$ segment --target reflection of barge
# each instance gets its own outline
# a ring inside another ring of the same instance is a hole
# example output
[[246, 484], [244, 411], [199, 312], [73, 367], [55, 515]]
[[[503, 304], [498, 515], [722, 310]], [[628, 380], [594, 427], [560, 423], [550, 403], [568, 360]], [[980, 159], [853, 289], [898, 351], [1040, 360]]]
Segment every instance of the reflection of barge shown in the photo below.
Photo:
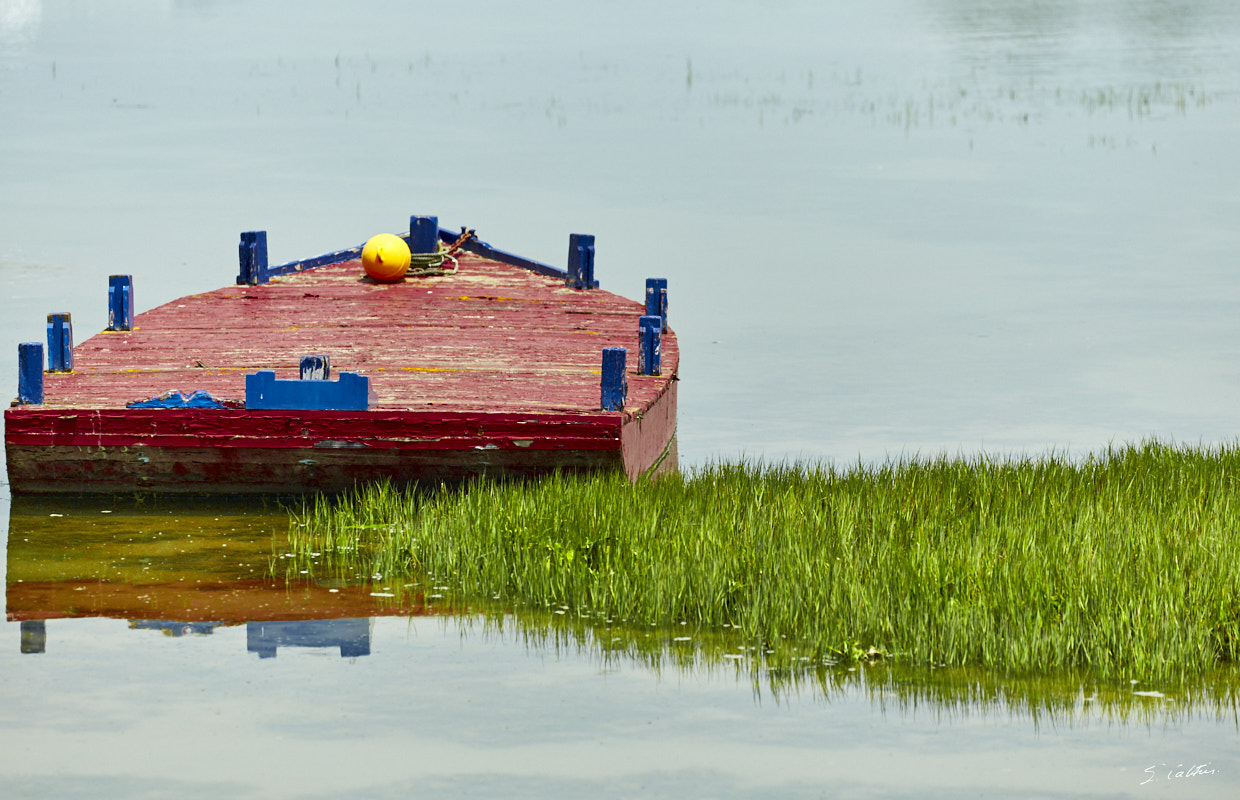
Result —
[[428, 615], [443, 607], [425, 607], [421, 592], [408, 593], [398, 602], [380, 603], [367, 586], [354, 586], [333, 590], [311, 583], [271, 579], [208, 580], [200, 577], [175, 583], [140, 583], [117, 581], [93, 581], [89, 579], [45, 581], [9, 581], [6, 594], [6, 613], [9, 621], [43, 620], [65, 618], [98, 617], [121, 619], [169, 619], [181, 624], [202, 623], [236, 624], [253, 621], [291, 621], [391, 615]]
[[451, 605], [425, 606], [419, 587], [383, 583], [371, 587], [368, 576], [312, 575], [309, 568], [272, 549], [289, 524], [285, 511], [227, 498], [178, 498], [167, 503], [82, 499], [68, 505], [58, 498], [15, 497], [10, 507], [7, 564], [6, 611], [9, 622], [84, 617], [234, 624], [251, 621], [287, 621], [435, 613], [436, 608], [451, 612]]
[[260, 658], [275, 658], [279, 647], [325, 648], [338, 647], [342, 658], [354, 658], [370, 654], [373, 629], [373, 619], [363, 618], [359, 619], [344, 619], [293, 621], [251, 622], [247, 624], [247, 651], [258, 654]]
[[[501, 252], [475, 240], [463, 242], [458, 271], [379, 284], [363, 276], [359, 248], [268, 268], [265, 234], [243, 234], [238, 285], [187, 297], [133, 317], [131, 282], [117, 275], [109, 292], [111, 328], [74, 347], [68, 314], [48, 317], [48, 372], [43, 375], [41, 345], [24, 345], [19, 402], [5, 412], [8, 473], [13, 494], [122, 492], [235, 493], [337, 490], [378, 478], [439, 483], [479, 475], [519, 477], [557, 469], [623, 469], [631, 476], [675, 464], [677, 343], [666, 323], [666, 282], [648, 281], [646, 306], [594, 288], [592, 237], [572, 236], [567, 271]], [[432, 251], [457, 238], [439, 232], [435, 217], [414, 217], [406, 240], [414, 253]], [[628, 348], [627, 365], [615, 373], [615, 361], [618, 347]], [[164, 397], [146, 409], [132, 405]]]
[[[276, 657], [280, 648], [338, 648], [341, 658], [354, 658], [370, 655], [374, 623], [373, 618], [325, 619], [246, 622], [247, 650], [263, 659]], [[237, 623], [187, 622], [176, 620], [132, 620], [129, 627], [136, 630], [157, 630], [175, 638], [191, 635], [210, 635], [218, 628]], [[21, 654], [37, 654], [46, 652], [47, 635], [45, 619], [21, 621]]]
[[[340, 619], [287, 620], [246, 622], [247, 651], [258, 654], [260, 658], [275, 658], [280, 647], [319, 648], [338, 648], [342, 658], [354, 658], [370, 654], [373, 629], [373, 618], [346, 618]], [[142, 630], [157, 630], [175, 638], [190, 635], [211, 635], [216, 627], [227, 623], [192, 622], [188, 623], [178, 620], [136, 620], [130, 622], [130, 628]]]
[[247, 650], [264, 658], [274, 657], [278, 648], [338, 648], [343, 657], [366, 656], [370, 650], [372, 619], [383, 616], [420, 616], [458, 613], [459, 607], [435, 593], [429, 601], [417, 584], [370, 584], [363, 579], [309, 575], [272, 551], [273, 533], [289, 523], [282, 513], [262, 511], [225, 498], [177, 499], [172, 507], [158, 503], [116, 504], [80, 500], [69, 506], [51, 498], [15, 497], [10, 510], [5, 601], [6, 620], [20, 623], [22, 653], [44, 653], [49, 631], [63, 619], [98, 618], [127, 619], [135, 630], [158, 630], [172, 637], [209, 634], [218, 628], [246, 625]]

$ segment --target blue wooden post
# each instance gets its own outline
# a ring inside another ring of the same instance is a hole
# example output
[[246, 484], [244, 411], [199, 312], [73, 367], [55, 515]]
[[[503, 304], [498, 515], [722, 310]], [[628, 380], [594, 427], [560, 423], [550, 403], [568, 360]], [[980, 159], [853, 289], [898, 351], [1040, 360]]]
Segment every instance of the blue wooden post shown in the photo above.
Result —
[[330, 380], [330, 360], [329, 355], [315, 354], [302, 356], [300, 363], [300, 380]]
[[642, 316], [639, 321], [639, 358], [638, 373], [644, 375], [659, 375], [661, 371], [661, 344], [662, 318], [658, 316]]
[[268, 265], [267, 236], [265, 231], [242, 232], [240, 236], [239, 253], [240, 273], [237, 279], [238, 284], [258, 285], [266, 283], [269, 279], [267, 272]]
[[428, 254], [437, 252], [439, 241], [438, 220], [436, 216], [411, 216], [410, 221], [410, 232], [408, 244], [411, 254]]
[[597, 288], [599, 284], [594, 278], [595, 236], [587, 234], [570, 234], [569, 250], [567, 268], [567, 285], [575, 289], [588, 289]]
[[601, 408], [605, 411], [623, 411], [627, 393], [626, 365], [627, 355], [627, 349], [622, 347], [604, 347], [602, 353]]
[[131, 331], [133, 327], [134, 307], [132, 281], [132, 275], [113, 275], [109, 277], [108, 300], [108, 314], [109, 322], [107, 330], [112, 331]]
[[71, 316], [68, 312], [48, 314], [47, 318], [48, 372], [73, 372], [73, 340]]
[[39, 342], [27, 342], [19, 344], [19, 367], [18, 400], [19, 404], [43, 404], [43, 381], [44, 351], [43, 344]]
[[645, 312], [647, 316], [658, 316], [662, 317], [661, 331], [665, 332], [667, 328], [667, 311], [668, 307], [667, 292], [667, 279], [657, 278], [647, 278], [646, 285]]

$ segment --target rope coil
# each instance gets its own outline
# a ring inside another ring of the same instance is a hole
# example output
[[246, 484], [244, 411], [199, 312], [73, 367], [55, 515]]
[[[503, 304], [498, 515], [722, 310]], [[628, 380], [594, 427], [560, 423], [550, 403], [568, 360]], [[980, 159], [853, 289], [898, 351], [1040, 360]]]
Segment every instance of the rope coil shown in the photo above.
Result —
[[[410, 255], [410, 266], [406, 273], [406, 277], [420, 277], [437, 276], [456, 273], [459, 268], [459, 263], [455, 256], [469, 240], [476, 238], [475, 230], [462, 228], [462, 233], [452, 245], [448, 246], [440, 243], [436, 252], [423, 254], [419, 253]], [[445, 261], [451, 261], [451, 267], [444, 267]]]

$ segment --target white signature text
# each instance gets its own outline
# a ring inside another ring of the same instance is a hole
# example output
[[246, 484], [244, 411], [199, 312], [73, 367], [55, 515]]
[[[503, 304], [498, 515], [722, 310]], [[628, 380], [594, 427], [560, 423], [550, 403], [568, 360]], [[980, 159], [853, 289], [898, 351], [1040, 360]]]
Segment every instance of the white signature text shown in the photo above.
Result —
[[1139, 785], [1143, 785], [1163, 778], [1165, 769], [1165, 780], [1174, 780], [1215, 774], [1218, 770], [1210, 765], [1210, 761], [1200, 764], [1178, 764], [1173, 768], [1168, 769], [1167, 764], [1151, 765], [1144, 770], [1148, 777]]

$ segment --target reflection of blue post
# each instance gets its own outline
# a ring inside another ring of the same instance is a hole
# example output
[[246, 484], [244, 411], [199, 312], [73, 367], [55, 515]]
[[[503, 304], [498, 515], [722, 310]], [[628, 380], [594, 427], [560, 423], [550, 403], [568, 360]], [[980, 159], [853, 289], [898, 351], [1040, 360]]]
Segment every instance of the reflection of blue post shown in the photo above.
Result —
[[622, 347], [604, 347], [602, 353], [601, 408], [605, 411], [623, 411], [627, 391], [626, 370], [627, 349]]
[[73, 342], [71, 314], [64, 312], [47, 315], [48, 372], [73, 372]]
[[667, 328], [668, 301], [667, 296], [667, 279], [657, 278], [647, 278], [646, 283], [645, 312], [646, 316], [659, 316], [663, 319], [661, 328], [664, 333]]
[[43, 393], [44, 345], [39, 342], [27, 342], [19, 344], [19, 364], [18, 403], [23, 404], [43, 404]]
[[267, 272], [268, 264], [267, 237], [265, 231], [242, 232], [240, 236], [239, 253], [240, 273], [237, 279], [238, 284], [258, 285], [266, 283], [269, 278]]
[[108, 300], [108, 311], [109, 321], [107, 331], [132, 331], [134, 312], [132, 275], [114, 275], [109, 277]]
[[573, 289], [588, 289], [597, 288], [599, 284], [594, 278], [595, 236], [587, 234], [570, 234], [567, 270], [567, 284]]
[[34, 654], [45, 653], [46, 643], [46, 637], [45, 620], [28, 620], [20, 622], [20, 653], [25, 654]]
[[661, 371], [661, 344], [662, 318], [658, 316], [641, 316], [639, 323], [639, 360], [638, 373], [644, 375], [659, 375]]
[[439, 240], [438, 235], [438, 220], [436, 216], [411, 216], [410, 223], [409, 247], [411, 254], [429, 254], [437, 252]]

